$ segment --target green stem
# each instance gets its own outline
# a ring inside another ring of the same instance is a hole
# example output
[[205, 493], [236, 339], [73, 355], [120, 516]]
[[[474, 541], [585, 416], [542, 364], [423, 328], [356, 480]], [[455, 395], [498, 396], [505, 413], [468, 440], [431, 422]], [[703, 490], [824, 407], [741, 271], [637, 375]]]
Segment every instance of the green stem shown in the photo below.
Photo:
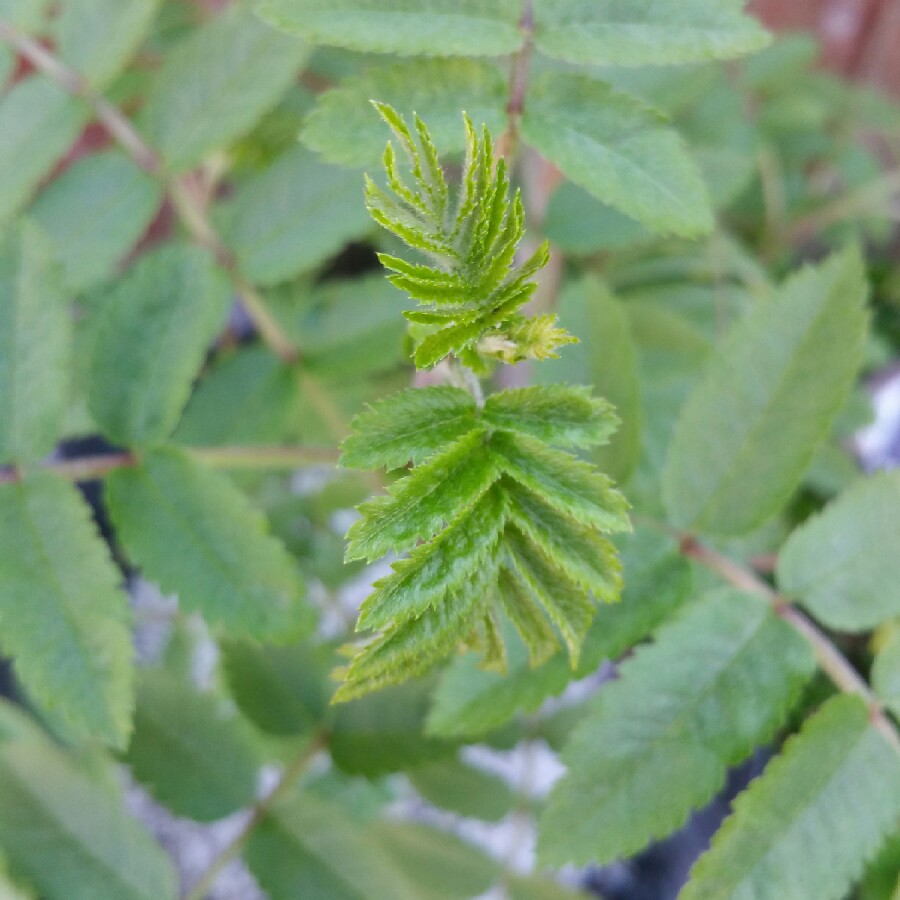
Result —
[[[338, 452], [330, 448], [306, 447], [248, 447], [183, 448], [188, 455], [212, 468], [227, 469], [290, 469], [319, 464], [335, 464], [338, 459]], [[43, 468], [66, 479], [78, 482], [100, 479], [116, 469], [133, 467], [139, 464], [140, 458], [136, 453], [125, 452], [46, 463]], [[20, 469], [11, 466], [0, 468], [0, 484], [22, 481], [23, 475]]]
[[307, 770], [310, 763], [319, 751], [325, 748], [328, 742], [328, 734], [321, 730], [303, 750], [284, 770], [280, 779], [273, 789], [253, 806], [248, 820], [241, 830], [218, 855], [200, 879], [187, 895], [185, 900], [203, 900], [207, 895], [226, 866], [239, 855], [254, 831], [266, 817], [273, 805], [291, 789], [297, 781]]

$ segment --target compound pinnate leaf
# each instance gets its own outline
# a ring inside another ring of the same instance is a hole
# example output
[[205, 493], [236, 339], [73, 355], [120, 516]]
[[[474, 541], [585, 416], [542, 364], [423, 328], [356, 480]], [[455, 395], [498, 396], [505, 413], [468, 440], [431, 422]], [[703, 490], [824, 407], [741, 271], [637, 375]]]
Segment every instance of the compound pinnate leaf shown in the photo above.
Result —
[[418, 538], [429, 536], [445, 522], [472, 508], [499, 475], [486, 449], [484, 431], [475, 429], [420, 465], [391, 488], [388, 495], [369, 500], [359, 508], [364, 517], [354, 524], [348, 532], [347, 559], [374, 559], [391, 550], [403, 549]]
[[320, 162], [306, 148], [294, 147], [273, 161], [270, 166], [242, 182], [234, 194], [215, 209], [223, 239], [233, 251], [243, 274], [255, 284], [268, 285], [287, 280], [318, 266], [341, 249], [347, 241], [363, 236], [372, 227], [361, 200], [361, 188], [358, 180], [343, 170]]
[[858, 480], [822, 512], [793, 532], [779, 556], [778, 584], [785, 593], [798, 597], [815, 617], [831, 628], [849, 631], [866, 630], [900, 615], [900, 557], [894, 542], [887, 536], [900, 534], [900, 472], [885, 472]]
[[725, 59], [754, 52], [766, 46], [771, 39], [756, 20], [742, 12], [738, 2], [711, 2], [707, 0], [654, 0], [638, 3], [633, 0], [535, 0], [535, 42], [541, 52], [553, 58], [581, 64], [635, 66], [698, 62], [711, 59]]
[[808, 644], [772, 612], [767, 602], [729, 589], [688, 608], [682, 616], [659, 631], [653, 643], [622, 664], [619, 679], [603, 688], [562, 755], [569, 771], [552, 793], [541, 826], [541, 854], [547, 863], [607, 861], [628, 855], [682, 825], [691, 811], [706, 803], [723, 786], [728, 768], [769, 738], [787, 712], [804, 680], [814, 672], [815, 660]]
[[[484, 670], [478, 666], [475, 654], [469, 654], [451, 663], [439, 681], [427, 722], [428, 733], [445, 737], [480, 736], [505, 723], [516, 714], [535, 712], [545, 700], [560, 693], [573, 677], [568, 661], [558, 654], [537, 667], [527, 652], [510, 647], [509, 670], [504, 674]], [[616, 540], [621, 545], [625, 571], [624, 588], [621, 602], [599, 606], [583, 646], [580, 663], [574, 677], [584, 677], [595, 671], [602, 660], [616, 658], [643, 638], [666, 618], [688, 595], [691, 585], [690, 570], [684, 559], [672, 552], [657, 534], [640, 530], [631, 535], [624, 535]]]
[[61, 430], [66, 400], [68, 359], [71, 339], [71, 320], [51, 246], [45, 235], [28, 222], [9, 231], [0, 242], [0, 377], [0, 463], [35, 461], [52, 450]]
[[0, 97], [0, 226], [5, 225], [27, 202], [37, 187], [75, 140], [89, 118], [87, 107], [81, 101], [70, 96], [58, 85], [40, 76], [32, 76], [19, 81]]
[[154, 797], [177, 815], [205, 822], [219, 819], [252, 802], [255, 795], [260, 758], [251, 733], [233, 716], [223, 715], [221, 700], [211, 694], [201, 694], [168, 673], [153, 670], [144, 672], [138, 688], [133, 734], [125, 760], [136, 778], [145, 785]]
[[236, 139], [252, 128], [262, 115], [273, 107], [295, 78], [308, 53], [304, 44], [267, 26], [239, 4], [197, 28], [170, 52], [152, 84], [140, 120], [149, 140], [161, 153], [168, 167], [175, 171], [182, 171], [198, 163], [209, 153]]
[[118, 900], [175, 900], [177, 876], [167, 856], [125, 808], [122, 797], [110, 787], [116, 775], [104, 764], [103, 777], [94, 778], [34, 728], [12, 722], [16, 734], [9, 734], [8, 722], [24, 718], [4, 701], [0, 709], [0, 843], [13, 872], [27, 879], [44, 897], [71, 900], [95, 900], [114, 897]]
[[900, 761], [896, 750], [870, 722], [866, 705], [859, 697], [845, 695], [829, 699], [786, 744], [782, 752], [734, 803], [734, 811], [713, 840], [712, 848], [697, 862], [681, 900], [785, 900], [841, 900], [888, 835], [895, 829], [900, 811]]
[[0, 486], [0, 619], [5, 649], [15, 657], [16, 670], [29, 694], [58, 721], [67, 735], [74, 739], [97, 738], [118, 748], [125, 744], [131, 727], [132, 695], [132, 651], [128, 602], [118, 587], [118, 575], [90, 519], [90, 512], [73, 486], [48, 474], [36, 474], [22, 482]]
[[59, 54], [62, 60], [76, 71], [93, 90], [101, 89], [120, 72], [149, 30], [161, 0], [130, 0], [124, 3], [119, 0], [78, 0], [78, 2], [64, 4], [56, 28]]
[[376, 165], [384, 150], [384, 126], [372, 113], [371, 100], [375, 98], [396, 108], [409, 117], [415, 111], [427, 121], [435, 143], [444, 154], [465, 150], [465, 139], [460, 127], [460, 110], [466, 110], [474, 122], [485, 122], [491, 130], [501, 130], [504, 125], [507, 88], [504, 76], [500, 69], [486, 62], [471, 60], [414, 60], [371, 69], [362, 76], [347, 78], [336, 87], [324, 93], [308, 118], [301, 134], [304, 143], [328, 161], [348, 166]]
[[72, 292], [84, 291], [112, 273], [116, 266], [144, 233], [161, 204], [163, 192], [161, 185], [119, 151], [111, 150], [89, 155], [76, 162], [43, 190], [30, 210], [30, 215], [47, 234], [53, 243], [66, 285]]
[[361, 606], [357, 628], [375, 629], [382, 628], [399, 619], [416, 617], [429, 608], [437, 605], [447, 594], [463, 587], [495, 552], [504, 526], [503, 493], [493, 488], [482, 496], [471, 509], [466, 509], [432, 540], [414, 547], [409, 556], [393, 564], [393, 573], [375, 583], [373, 590]]
[[492, 437], [490, 445], [492, 457], [499, 470], [535, 493], [546, 503], [554, 507], [564, 515], [586, 526], [612, 532], [630, 530], [627, 501], [613, 486], [611, 481], [592, 466], [563, 451], [554, 450], [531, 438], [499, 432]]
[[619, 481], [624, 481], [632, 472], [639, 459], [641, 447], [642, 416], [637, 351], [625, 308], [603, 283], [591, 276], [568, 284], [561, 291], [558, 308], [561, 323], [570, 332], [579, 336], [579, 343], [535, 373], [540, 381], [589, 382], [613, 407], [620, 424], [610, 441], [592, 452], [591, 457], [603, 471]]
[[522, 119], [522, 138], [561, 170], [565, 176], [600, 200], [658, 232], [694, 237], [711, 231], [713, 220], [705, 186], [678, 133], [657, 113], [636, 99], [588, 77], [548, 72], [534, 81]]
[[353, 433], [343, 442], [341, 464], [350, 468], [368, 469], [385, 468], [390, 470], [411, 462], [419, 463], [438, 450], [474, 429], [477, 423], [476, 406], [470, 394], [459, 388], [440, 386], [408, 390], [379, 401], [355, 417], [352, 425]]
[[143, 570], [146, 577], [159, 583], [164, 591], [176, 593], [184, 610], [200, 612], [209, 624], [227, 633], [282, 639], [297, 637], [312, 625], [310, 608], [303, 603], [303, 587], [296, 565], [281, 544], [268, 533], [267, 523], [226, 476], [212, 472], [175, 449], [163, 449], [145, 454], [138, 467], [117, 469], [107, 480], [106, 497], [110, 512], [126, 552]]
[[206, 251], [182, 245], [171, 245], [145, 255], [114, 288], [97, 328], [89, 376], [88, 401], [90, 412], [100, 429], [115, 442], [127, 446], [152, 446], [162, 443], [173, 431], [190, 392], [191, 386], [211, 343], [223, 323], [229, 297], [227, 283]]
[[565, 385], [545, 385], [506, 390], [490, 396], [485, 403], [483, 416], [486, 423], [493, 427], [527, 435], [547, 443], [565, 447], [594, 447], [607, 441], [616, 429], [619, 421], [609, 403], [591, 395], [590, 388]]
[[456, 0], [452, 5], [436, 0], [306, 0], [262, 0], [258, 8], [260, 15], [273, 25], [316, 44], [325, 44], [353, 50], [404, 55], [447, 56], [489, 56], [510, 54], [522, 45], [522, 36], [518, 28], [522, 5], [518, 0]]
[[717, 349], [704, 376], [680, 412], [663, 474], [664, 499], [672, 521], [679, 526], [715, 534], [732, 535], [748, 532], [778, 511], [798, 484], [816, 449], [820, 446], [846, 400], [860, 366], [868, 319], [865, 308], [866, 284], [859, 253], [850, 251], [838, 254], [817, 267], [809, 267], [789, 279], [774, 297], [758, 301]]

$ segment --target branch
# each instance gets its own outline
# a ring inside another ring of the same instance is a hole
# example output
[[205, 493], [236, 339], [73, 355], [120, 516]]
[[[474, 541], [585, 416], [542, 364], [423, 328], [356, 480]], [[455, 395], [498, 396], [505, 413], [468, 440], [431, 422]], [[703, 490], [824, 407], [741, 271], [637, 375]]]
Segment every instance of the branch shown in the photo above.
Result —
[[163, 168], [160, 156], [146, 143], [127, 118], [113, 105], [92, 91], [87, 83], [76, 71], [72, 70], [42, 45], [0, 18], [0, 39], [7, 43], [37, 70], [45, 74], [55, 81], [69, 93], [84, 99], [93, 110], [97, 119], [107, 131], [129, 154], [140, 167], [154, 176], [162, 178]]
[[[338, 459], [338, 452], [329, 448], [299, 447], [249, 447], [182, 448], [188, 455], [212, 468], [227, 469], [289, 469], [318, 464], [335, 464]], [[69, 480], [80, 482], [100, 479], [116, 469], [134, 467], [140, 463], [140, 455], [130, 452], [123, 452], [44, 463], [43, 468]], [[22, 473], [14, 466], [0, 467], [0, 484], [17, 482], [22, 479]]]
[[255, 830], [266, 817], [273, 805], [293, 787], [296, 782], [307, 770], [310, 763], [319, 751], [325, 748], [328, 742], [328, 734], [324, 731], [320, 731], [293, 761], [285, 768], [279, 781], [271, 791], [253, 805], [249, 818], [241, 830], [218, 855], [187, 896], [185, 900], [204, 900], [223, 870], [241, 851]]
[[214, 229], [203, 208], [186, 188], [183, 181], [166, 175], [160, 154], [149, 145], [120, 110], [92, 90], [82, 77], [39, 43], [0, 19], [0, 39], [4, 40], [35, 68], [55, 81], [68, 92], [85, 100], [100, 123], [108, 133], [132, 158], [138, 165], [162, 183], [169, 199], [182, 224], [196, 243], [210, 251], [229, 274], [234, 291], [241, 300], [262, 339], [280, 359], [288, 363], [298, 360], [298, 352], [266, 307], [262, 298], [241, 275], [229, 250]]
[[507, 129], [497, 143], [497, 153], [511, 163], [516, 155], [519, 133], [519, 121], [524, 108], [524, 101], [527, 88], [530, 60], [533, 48], [534, 18], [532, 0], [525, 0], [522, 15], [519, 22], [519, 29], [523, 36], [523, 44], [513, 57], [509, 88], [509, 98], [506, 109], [508, 121]]
[[841, 691], [860, 695], [868, 706], [871, 724], [900, 752], [900, 736], [896, 727], [886, 714], [881, 703], [866, 682], [820, 628], [767, 583], [750, 570], [746, 569], [690, 536], [681, 535], [680, 548], [683, 555], [703, 565], [737, 588], [764, 597], [770, 604], [774, 612], [791, 626], [812, 645], [819, 667]]

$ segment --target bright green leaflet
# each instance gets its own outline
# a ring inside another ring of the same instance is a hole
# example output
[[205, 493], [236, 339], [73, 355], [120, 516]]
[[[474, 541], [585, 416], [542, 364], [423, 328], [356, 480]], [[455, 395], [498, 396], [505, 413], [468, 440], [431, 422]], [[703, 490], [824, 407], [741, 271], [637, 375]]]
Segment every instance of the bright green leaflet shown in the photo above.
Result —
[[710, 59], [726, 59], [760, 50], [769, 43], [770, 37], [753, 17], [741, 13], [741, 2], [700, 0], [541, 0], [535, 0], [536, 46], [546, 55], [572, 63], [637, 66], [699, 62]]

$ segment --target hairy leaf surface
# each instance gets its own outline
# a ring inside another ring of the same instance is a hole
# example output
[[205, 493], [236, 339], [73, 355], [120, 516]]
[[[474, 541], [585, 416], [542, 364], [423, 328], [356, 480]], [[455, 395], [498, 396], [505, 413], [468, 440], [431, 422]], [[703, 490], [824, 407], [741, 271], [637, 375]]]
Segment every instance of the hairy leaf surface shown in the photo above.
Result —
[[[475, 654], [469, 654], [452, 662], [442, 675], [435, 692], [427, 723], [429, 733], [444, 737], [480, 736], [505, 723], [518, 712], [529, 713], [536, 711], [544, 700], [561, 692], [573, 677], [568, 661], [557, 655], [538, 667], [533, 667], [525, 650], [512, 644], [508, 673], [489, 672], [478, 666]], [[624, 567], [624, 585], [621, 603], [599, 606], [581, 652], [581, 659], [575, 677], [584, 677], [593, 673], [604, 658], [613, 660], [646, 636], [685, 600], [691, 586], [690, 570], [684, 559], [672, 552], [657, 534], [639, 530], [633, 534], [619, 537]]]
[[353, 433], [343, 442], [341, 464], [349, 468], [372, 469], [380, 468], [393, 469], [411, 462], [419, 463], [443, 447], [473, 430], [477, 423], [475, 402], [468, 392], [455, 387], [439, 386], [407, 390], [379, 401], [355, 417], [352, 425]]

